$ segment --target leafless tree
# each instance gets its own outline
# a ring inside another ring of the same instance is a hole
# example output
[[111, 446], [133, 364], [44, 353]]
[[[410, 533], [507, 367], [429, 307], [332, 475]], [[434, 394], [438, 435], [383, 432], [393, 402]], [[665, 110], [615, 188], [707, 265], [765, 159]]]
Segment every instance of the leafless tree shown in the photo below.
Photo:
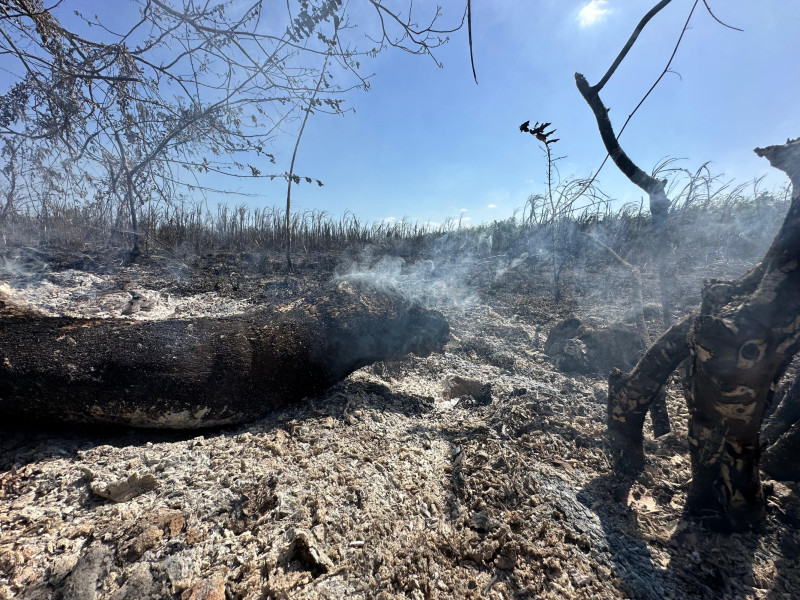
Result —
[[[760, 456], [763, 450], [770, 458], [771, 472], [778, 476], [797, 476], [799, 459], [791, 454], [800, 442], [800, 425], [783, 419], [774, 438], [783, 445], [762, 449], [758, 440], [762, 422], [773, 393], [793, 356], [800, 350], [800, 314], [797, 303], [800, 286], [800, 140], [787, 140], [786, 144], [754, 150], [788, 175], [794, 189], [787, 217], [764, 258], [744, 276], [733, 282], [710, 280], [704, 285], [702, 306], [668, 329], [648, 350], [631, 373], [613, 372], [609, 378], [608, 435], [611, 457], [617, 470], [636, 473], [644, 467], [642, 428], [646, 412], [659, 395], [671, 373], [686, 359], [688, 367], [684, 376], [684, 392], [690, 412], [689, 443], [692, 466], [692, 479], [687, 498], [687, 509], [717, 527], [741, 530], [759, 523], [765, 509], [760, 480]], [[645, 24], [672, 0], [661, 0], [645, 15], [608, 72], [594, 87], [580, 73], [575, 76], [578, 88], [594, 113], [604, 143], [613, 162], [632, 181], [649, 194], [655, 241], [658, 247], [665, 324], [670, 324], [669, 279], [665, 258], [669, 247], [667, 219], [669, 204], [665, 191], [666, 181], [644, 173], [622, 149], [599, 93], [636, 41]]]
[[[122, 31], [113, 30], [104, 17], [76, 14], [67, 28], [57, 16], [68, 7], [59, 0], [5, 0], [0, 3], [0, 64], [17, 79], [0, 98], [0, 135], [5, 141], [7, 178], [25, 159], [41, 166], [56, 159], [60, 169], [72, 171], [97, 194], [127, 207], [134, 255], [141, 249], [136, 212], [152, 202], [171, 202], [187, 194], [201, 194], [208, 189], [208, 174], [314, 182], [311, 177], [297, 177], [293, 166], [282, 172], [274, 168], [280, 159], [270, 149], [279, 135], [297, 135], [297, 123], [315, 112], [343, 113], [346, 92], [369, 85], [366, 60], [389, 46], [430, 56], [463, 21], [440, 29], [438, 9], [424, 25], [418, 25], [410, 3], [403, 12], [380, 0], [365, 0], [367, 7], [373, 9], [380, 35], [369, 41], [371, 48], [361, 50], [344, 0], [293, 0], [284, 5], [256, 0], [242, 6], [220, 0], [200, 3], [193, 0], [131, 0], [139, 16]], [[4, 204], [9, 210], [14, 206], [13, 193]]]

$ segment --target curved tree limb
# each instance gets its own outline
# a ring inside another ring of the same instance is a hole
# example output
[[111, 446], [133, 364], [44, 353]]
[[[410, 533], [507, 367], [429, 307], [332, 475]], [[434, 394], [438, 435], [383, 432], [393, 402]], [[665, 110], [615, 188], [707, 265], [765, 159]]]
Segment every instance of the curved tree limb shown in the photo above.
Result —
[[471, 0], [467, 0], [467, 16], [468, 32], [468, 36], [470, 55], [471, 66], [474, 80], [476, 84], [478, 83], [475, 66], [474, 59], [473, 47], [472, 30], [472, 21]]
[[630, 373], [625, 374], [618, 370], [613, 371], [609, 377], [608, 404], [607, 418], [609, 453], [614, 466], [621, 471], [630, 473], [639, 471], [644, 467], [643, 427], [645, 415], [652, 404], [666, 384], [670, 376], [682, 361], [689, 357], [689, 348], [687, 337], [691, 326], [698, 313], [694, 311], [670, 328], [650, 347]]
[[645, 26], [653, 17], [671, 2], [671, 0], [662, 0], [656, 5], [642, 18], [625, 45], [611, 66], [603, 77], [592, 89], [597, 93], [599, 93], [624, 59]]
[[653, 226], [653, 234], [656, 242], [658, 267], [661, 289], [662, 310], [665, 327], [670, 327], [672, 323], [670, 289], [674, 289], [673, 275], [668, 267], [666, 257], [669, 247], [667, 222], [669, 207], [669, 202], [665, 192], [666, 180], [658, 179], [647, 174], [629, 158], [620, 145], [608, 115], [608, 110], [604, 105], [597, 92], [581, 73], [575, 73], [576, 86], [595, 116], [600, 134], [608, 153], [616, 165], [629, 180], [648, 194]]

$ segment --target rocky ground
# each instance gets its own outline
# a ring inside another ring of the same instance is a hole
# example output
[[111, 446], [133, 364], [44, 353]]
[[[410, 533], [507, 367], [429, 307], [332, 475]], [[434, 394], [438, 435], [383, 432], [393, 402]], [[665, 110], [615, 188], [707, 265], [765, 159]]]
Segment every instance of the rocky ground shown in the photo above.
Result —
[[[610, 474], [603, 450], [606, 390], [605, 375], [561, 373], [543, 351], [548, 330], [567, 315], [604, 322], [625, 317], [626, 279], [605, 264], [565, 274], [566, 300], [555, 305], [545, 276], [532, 258], [494, 257], [476, 260], [459, 286], [425, 296], [450, 320], [451, 338], [444, 353], [366, 367], [325, 393], [257, 422], [221, 430], [176, 433], [128, 430], [71, 430], [14, 426], [0, 430], [0, 599], [180, 598], [186, 600], [309, 598], [767, 598], [771, 600], [796, 598], [800, 589], [800, 485], [768, 481], [768, 518], [762, 531], [733, 535], [715, 534], [681, 517], [690, 472], [686, 439], [686, 408], [675, 384], [667, 401], [674, 431], [658, 440], [647, 437], [648, 467], [630, 487]], [[330, 281], [337, 257], [301, 257], [297, 274], [286, 277], [278, 259], [245, 254], [196, 257], [169, 255], [149, 258], [134, 266], [88, 254], [42, 255], [27, 250], [5, 256], [3, 295], [49, 313], [150, 319], [243, 312], [254, 306], [288, 303]], [[698, 279], [706, 271], [685, 271], [685, 288], [699, 291]], [[718, 275], [738, 275], [743, 265], [719, 264]]]

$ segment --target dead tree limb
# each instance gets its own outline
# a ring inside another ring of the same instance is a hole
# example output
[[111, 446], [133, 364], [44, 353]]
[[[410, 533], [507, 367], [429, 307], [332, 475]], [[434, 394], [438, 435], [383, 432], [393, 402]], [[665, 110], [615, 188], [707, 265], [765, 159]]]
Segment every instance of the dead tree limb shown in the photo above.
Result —
[[594, 87], [594, 92], [599, 93], [627, 55], [637, 39], [639, 35], [649, 21], [659, 12], [669, 4], [672, 0], [661, 0], [643, 17], [609, 69], [603, 77]]
[[608, 408], [607, 417], [609, 454], [615, 469], [627, 473], [636, 473], [644, 467], [643, 426], [646, 413], [680, 363], [689, 356], [689, 347], [687, 341], [687, 335], [697, 312], [688, 315], [669, 329], [650, 347], [630, 373], [625, 374], [618, 370], [613, 371], [609, 377]]
[[314, 89], [304, 109], [304, 116], [295, 143], [288, 175], [285, 223], [286, 245], [286, 259], [288, 273], [294, 270], [291, 257], [292, 251], [291, 192], [292, 184], [296, 177], [294, 169], [300, 143], [309, 117], [313, 110], [321, 86], [326, 77], [329, 61], [338, 41], [339, 17], [335, 15], [334, 22], [334, 32]]
[[668, 329], [672, 323], [672, 303], [670, 290], [675, 288], [674, 275], [667, 261], [670, 246], [667, 221], [670, 204], [665, 192], [666, 180], [658, 179], [647, 174], [634, 163], [623, 150], [615, 134], [606, 108], [599, 96], [598, 90], [590, 85], [582, 74], [576, 73], [575, 78], [578, 89], [591, 109], [596, 119], [601, 138], [609, 155], [620, 170], [629, 180], [648, 194], [659, 275], [664, 325]]

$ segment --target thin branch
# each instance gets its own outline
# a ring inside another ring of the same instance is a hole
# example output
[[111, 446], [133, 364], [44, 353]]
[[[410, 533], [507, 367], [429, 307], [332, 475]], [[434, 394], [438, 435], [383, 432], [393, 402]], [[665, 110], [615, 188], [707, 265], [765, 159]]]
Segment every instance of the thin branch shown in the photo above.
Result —
[[653, 7], [641, 20], [623, 48], [607, 72], [595, 86], [593, 86], [596, 93], [599, 93], [624, 59], [631, 48], [637, 39], [640, 33], [649, 21], [659, 12], [671, 2], [671, 0], [661, 0], [658, 4]]
[[291, 199], [291, 190], [293, 181], [295, 176], [294, 169], [297, 154], [300, 142], [308, 119], [325, 75], [331, 52], [338, 34], [339, 24], [339, 20], [337, 16], [334, 19], [334, 34], [332, 38], [334, 42], [329, 48], [329, 53], [326, 57], [320, 72], [315, 89], [306, 106], [303, 121], [297, 137], [292, 156], [289, 173], [287, 189], [286, 210], [286, 222], [287, 244], [286, 252], [287, 266], [290, 272], [293, 270], [291, 255], [291, 223], [290, 219]]
[[703, 0], [704, 5], [711, 17], [721, 25], [727, 28], [737, 31], [743, 32], [744, 30], [727, 24], [720, 20], [712, 11], [707, 1], [708, 0]]
[[471, 0], [467, 0], [467, 14], [468, 32], [468, 36], [470, 55], [471, 66], [474, 79], [476, 84], [478, 84], [474, 60], [473, 46], [472, 31], [472, 19], [471, 4]]
[[[681, 32], [668, 61], [663, 71], [638, 103], [632, 112], [628, 116], [616, 137], [617, 141], [619, 139], [634, 115], [643, 104], [661, 80], [669, 70], [688, 27], [690, 21], [699, 0], [696, 0], [685, 22]], [[593, 183], [611, 156], [610, 153], [607, 153], [601, 164], [595, 172], [590, 178], [586, 186], [587, 187]], [[616, 68], [621, 61], [620, 56], [625, 56], [621, 53], [617, 58], [616, 65], [611, 67], [601, 82], [604, 85], [610, 75]], [[599, 82], [593, 89], [597, 95], [602, 87]], [[640, 22], [638, 29], [643, 27], [647, 23], [643, 19], [644, 23]], [[635, 41], [635, 37], [631, 35], [630, 46]], [[624, 48], [623, 52], [628, 53]], [[637, 37], [638, 33], [634, 32]], [[659, 6], [657, 5], [653, 10]], [[604, 110], [608, 111], [603, 107]]]

